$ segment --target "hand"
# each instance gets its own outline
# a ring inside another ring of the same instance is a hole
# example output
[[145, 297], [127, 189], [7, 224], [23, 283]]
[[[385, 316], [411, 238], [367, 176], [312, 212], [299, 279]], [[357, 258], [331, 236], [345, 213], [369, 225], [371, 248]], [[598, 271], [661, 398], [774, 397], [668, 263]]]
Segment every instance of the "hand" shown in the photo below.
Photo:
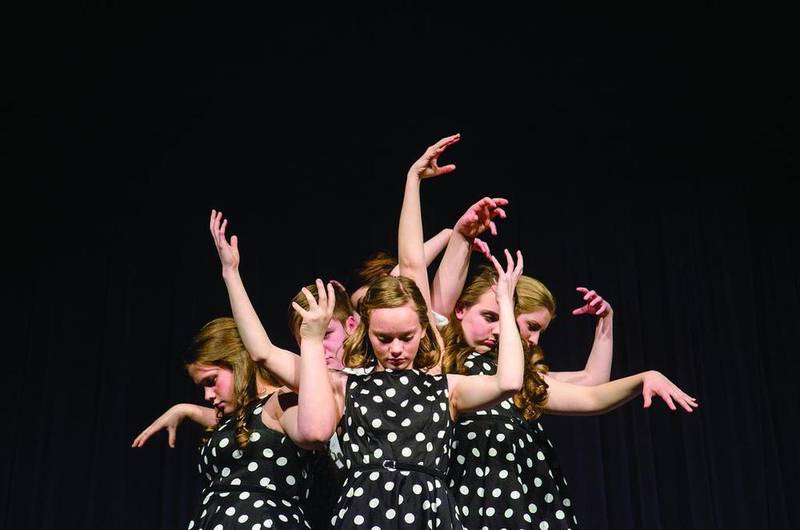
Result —
[[301, 338], [324, 338], [328, 326], [332, 317], [335, 305], [335, 294], [333, 285], [329, 282], [326, 287], [321, 280], [317, 278], [316, 285], [319, 298], [319, 303], [307, 288], [303, 288], [302, 291], [305, 296], [309, 306], [308, 311], [295, 302], [292, 302], [292, 306], [303, 319], [299, 330]]
[[584, 314], [595, 315], [599, 317], [604, 317], [612, 314], [613, 311], [609, 303], [605, 300], [593, 290], [590, 290], [584, 287], [577, 287], [575, 290], [583, 294], [583, 300], [587, 302], [584, 306], [577, 308], [572, 311], [572, 315], [580, 315]]
[[143, 447], [149, 438], [162, 429], [166, 429], [168, 433], [168, 446], [174, 449], [175, 445], [177, 427], [188, 415], [182, 404], [177, 404], [170, 408], [135, 438], [131, 446], [135, 448]]
[[451, 145], [457, 143], [460, 139], [460, 133], [443, 138], [428, 148], [425, 152], [410, 168], [408, 174], [410, 176], [415, 176], [421, 180], [427, 178], [438, 176], [455, 170], [456, 166], [451, 164], [441, 167], [438, 166], [438, 159], [445, 149]]
[[491, 254], [490, 259], [494, 265], [498, 274], [498, 278], [496, 288], [496, 296], [499, 305], [503, 300], [513, 302], [513, 299], [517, 282], [523, 271], [523, 258], [519, 249], [516, 253], [517, 260], [516, 265], [509, 251], [505, 248], [504, 252], [507, 259], [507, 266], [504, 271], [496, 258]]
[[487, 243], [480, 239], [476, 237], [473, 241], [472, 246], [472, 250], [479, 253], [483, 255], [489, 260], [491, 256], [491, 252], [490, 248]]
[[652, 397], [656, 395], [660, 396], [671, 410], [677, 410], [673, 400], [678, 402], [687, 412], [692, 412], [694, 408], [699, 406], [695, 398], [691, 397], [685, 393], [661, 373], [651, 370], [644, 374], [642, 394], [644, 399], [644, 408], [649, 408], [652, 403]]
[[237, 269], [239, 265], [240, 259], [238, 247], [238, 239], [235, 235], [231, 237], [230, 245], [226, 239], [225, 232], [227, 225], [227, 218], [223, 222], [222, 212], [217, 212], [212, 209], [211, 214], [209, 228], [221, 261], [223, 269]]
[[497, 230], [493, 219], [497, 217], [504, 219], [506, 218], [506, 213], [502, 206], [508, 205], [508, 200], [503, 198], [493, 198], [485, 197], [472, 205], [461, 217], [455, 224], [454, 229], [463, 236], [468, 239], [472, 239], [480, 235], [488, 229], [492, 235], [497, 235]]

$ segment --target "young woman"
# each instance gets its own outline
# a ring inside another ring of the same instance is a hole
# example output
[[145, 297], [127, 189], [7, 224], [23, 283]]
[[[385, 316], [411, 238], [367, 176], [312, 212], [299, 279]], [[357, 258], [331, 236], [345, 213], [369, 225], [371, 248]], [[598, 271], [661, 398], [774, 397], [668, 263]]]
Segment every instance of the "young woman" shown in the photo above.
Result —
[[[186, 364], [188, 373], [196, 383], [204, 388], [205, 399], [212, 403], [217, 415], [216, 425], [201, 444], [199, 470], [208, 482], [203, 491], [201, 504], [187, 528], [215, 528], [221, 530], [261, 525], [265, 528], [309, 529], [300, 502], [310, 452], [295, 445], [290, 439], [297, 430], [296, 395], [274, 388], [267, 396], [258, 398], [256, 383], [256, 369], [243, 345], [235, 322], [229, 318], [220, 318], [206, 324], [195, 337]], [[149, 435], [147, 430], [133, 441], [133, 447], [141, 447]]]

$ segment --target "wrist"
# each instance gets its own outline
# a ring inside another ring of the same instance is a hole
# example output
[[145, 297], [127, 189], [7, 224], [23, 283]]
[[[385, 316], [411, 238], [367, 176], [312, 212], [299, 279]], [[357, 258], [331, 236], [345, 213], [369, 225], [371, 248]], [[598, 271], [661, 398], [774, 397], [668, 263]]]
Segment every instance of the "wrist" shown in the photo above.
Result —
[[223, 279], [227, 281], [228, 280], [235, 279], [239, 277], [238, 265], [236, 266], [227, 265], [223, 265], [222, 272]]

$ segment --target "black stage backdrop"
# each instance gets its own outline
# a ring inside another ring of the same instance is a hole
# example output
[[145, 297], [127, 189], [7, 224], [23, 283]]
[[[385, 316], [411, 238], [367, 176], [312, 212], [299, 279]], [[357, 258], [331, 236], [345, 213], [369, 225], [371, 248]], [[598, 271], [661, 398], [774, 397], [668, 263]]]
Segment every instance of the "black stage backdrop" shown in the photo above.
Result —
[[660, 402], [647, 412], [638, 400], [600, 418], [547, 417], [543, 420], [566, 468], [582, 529], [711, 530], [800, 528], [796, 506], [799, 438], [797, 385], [800, 302], [800, 255], [797, 234], [797, 93], [792, 18], [780, 10], [653, 6], [529, 6], [529, 13], [471, 8], [401, 11], [232, 10], [224, 6], [182, 8], [38, 8], [5, 16], [7, 42], [3, 104], [5, 321], [2, 408], [6, 433], [0, 437], [0, 529], [65, 529], [78, 528], [183, 529], [200, 496], [196, 465], [197, 427], [186, 426], [171, 450], [163, 434], [138, 451], [128, 447], [135, 436], [172, 403], [202, 400], [181, 366], [180, 355], [203, 322], [230, 313], [217, 257], [206, 228], [210, 208], [222, 209], [240, 240], [243, 276], [262, 319], [279, 345], [292, 346], [285, 320], [289, 297], [317, 276], [348, 282], [359, 260], [376, 249], [396, 251], [396, 227], [406, 169], [435, 139], [459, 131], [464, 139], [445, 155], [458, 171], [423, 185], [423, 213], [427, 235], [452, 225], [466, 206], [486, 194], [511, 200], [493, 247], [524, 250], [527, 273], [543, 280], [559, 299], [559, 315], [542, 340], [551, 367], [563, 370], [581, 368], [591, 343], [593, 319], [571, 317], [579, 284], [595, 288], [613, 303], [616, 315], [614, 377], [657, 368], [698, 399], [702, 407], [692, 415], [670, 412]]

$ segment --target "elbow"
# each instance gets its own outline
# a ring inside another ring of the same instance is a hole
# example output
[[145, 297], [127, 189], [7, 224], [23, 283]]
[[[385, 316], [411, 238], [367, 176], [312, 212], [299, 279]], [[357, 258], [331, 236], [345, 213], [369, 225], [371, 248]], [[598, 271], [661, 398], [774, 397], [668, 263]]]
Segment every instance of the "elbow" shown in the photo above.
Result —
[[499, 387], [500, 391], [503, 395], [503, 399], [513, 396], [519, 392], [523, 387], [524, 380], [521, 373], [511, 376], [500, 378], [499, 383]]
[[330, 428], [318, 421], [315, 425], [299, 426], [298, 431], [298, 437], [299, 439], [294, 442], [309, 445], [327, 445], [334, 432], [334, 428]]

